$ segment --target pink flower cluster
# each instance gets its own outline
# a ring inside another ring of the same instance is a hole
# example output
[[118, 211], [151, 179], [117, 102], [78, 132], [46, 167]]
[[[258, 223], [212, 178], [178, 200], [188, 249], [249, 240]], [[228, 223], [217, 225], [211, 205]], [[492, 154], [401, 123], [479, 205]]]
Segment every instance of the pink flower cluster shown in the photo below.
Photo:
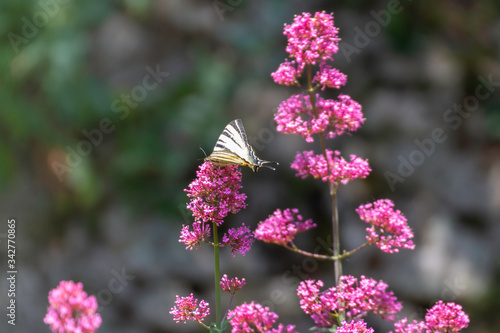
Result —
[[240, 280], [236, 277], [229, 280], [226, 274], [225, 273], [221, 279], [220, 284], [222, 290], [228, 292], [232, 295], [234, 295], [236, 291], [240, 290], [246, 283], [245, 278], [242, 278], [242, 280]]
[[198, 305], [198, 299], [194, 299], [192, 292], [190, 295], [191, 296], [183, 297], [176, 296], [176, 306], [173, 307], [169, 313], [173, 315], [174, 322], [178, 323], [182, 321], [185, 323], [189, 320], [197, 321], [202, 322], [206, 316], [210, 314], [209, 303], [203, 300], [202, 299]]
[[426, 326], [431, 330], [437, 330], [451, 332], [458, 332], [463, 329], [467, 327], [469, 323], [469, 318], [462, 309], [460, 305], [451, 302], [446, 304], [442, 301], [438, 301], [437, 304], [427, 311], [425, 318]]
[[[222, 242], [218, 243], [222, 247], [227, 246], [231, 248], [232, 256], [235, 257], [235, 251], [245, 256], [245, 252], [249, 251], [254, 240], [250, 229], [243, 224], [240, 228], [231, 228], [223, 235]], [[211, 237], [211, 229], [209, 224], [198, 221], [193, 223], [193, 231], [189, 230], [189, 226], [182, 226], [181, 235], [179, 239], [179, 242], [186, 244], [186, 250], [198, 249], [201, 242], [205, 242], [206, 238]]]
[[[271, 74], [276, 83], [286, 85], [292, 85], [297, 84], [297, 79], [302, 75], [305, 65], [315, 65], [319, 62], [321, 67], [327, 60], [332, 60], [332, 55], [338, 52], [338, 43], [340, 39], [338, 36], [338, 30], [334, 25], [334, 20], [333, 15], [322, 12], [316, 12], [313, 18], [310, 13], [304, 13], [295, 17], [293, 23], [289, 25], [285, 25], [284, 34], [287, 38], [288, 42], [286, 49], [290, 56], [295, 59], [291, 62], [287, 61], [281, 64], [276, 72]], [[324, 75], [333, 77], [327, 82], [333, 82], [338, 80], [333, 79], [334, 73], [325, 72]]]
[[438, 301], [432, 308], [428, 310], [424, 321], [413, 321], [413, 323], [408, 323], [406, 317], [393, 325], [396, 327], [395, 333], [415, 333], [448, 332], [459, 332], [468, 326], [469, 322], [469, 316], [463, 311], [461, 306], [451, 302], [449, 303], [443, 303], [442, 301]]
[[342, 322], [342, 325], [337, 328], [336, 333], [374, 333], [374, 329], [370, 328], [367, 328], [366, 324], [364, 321], [360, 320], [354, 320], [350, 322]]
[[304, 232], [316, 226], [311, 219], [304, 221], [298, 210], [294, 208], [292, 209], [288, 208], [283, 211], [279, 209], [276, 211], [264, 221], [260, 222], [255, 232], [255, 238], [263, 241], [267, 243], [273, 243], [279, 245], [285, 246], [290, 243], [293, 243], [294, 238], [297, 233]]
[[413, 321], [413, 323], [407, 323], [407, 318], [404, 318], [394, 324], [395, 328], [396, 328], [395, 333], [423, 333], [426, 327], [425, 322], [423, 321]]
[[230, 228], [227, 233], [224, 234], [221, 245], [230, 247], [232, 252], [232, 256], [235, 257], [235, 251], [241, 254], [244, 256], [247, 251], [249, 251], [253, 242], [253, 237], [251, 233], [250, 229], [243, 224], [242, 226], [237, 229], [235, 228]]
[[198, 249], [200, 247], [200, 243], [202, 242], [211, 235], [211, 230], [210, 225], [196, 220], [193, 224], [193, 231], [189, 231], [189, 226], [185, 225], [183, 226], [181, 231], [181, 235], [178, 241], [186, 245], [186, 250]]
[[[320, 66], [320, 70], [316, 74], [312, 81], [313, 83], [317, 83], [322, 86], [321, 90], [323, 90], [328, 87], [328, 88], [332, 88], [339, 89], [340, 87], [345, 85], [347, 80], [347, 76], [336, 69], [327, 64], [321, 63]], [[359, 107], [359, 111], [362, 109]]]
[[217, 166], [209, 162], [205, 162], [200, 167], [196, 174], [197, 178], [189, 184], [189, 189], [184, 190], [191, 199], [186, 207], [192, 211], [192, 215], [196, 221], [209, 222], [216, 222], [218, 226], [229, 213], [235, 214], [245, 207], [246, 194], [238, 192], [241, 187], [241, 173], [238, 169], [238, 166], [232, 165], [224, 167]]
[[298, 78], [302, 75], [302, 70], [298, 70], [296, 61], [286, 61], [281, 64], [275, 72], [271, 73], [271, 75], [274, 81], [279, 84], [289, 86], [294, 85], [298, 85]]
[[[313, 17], [310, 13], [304, 13], [295, 17], [293, 23], [289, 25], [285, 25], [284, 32], [288, 40], [287, 51], [294, 60], [283, 62], [276, 71], [271, 74], [276, 83], [289, 86], [294, 85], [300, 86], [298, 79], [302, 76], [305, 66], [319, 65], [319, 69], [312, 79], [308, 68], [308, 91], [314, 90], [319, 87], [323, 90], [328, 87], [337, 89], [346, 84], [347, 79], [346, 75], [328, 65], [327, 61], [332, 59], [332, 55], [338, 51], [338, 30], [334, 25], [333, 15], [322, 12], [316, 12]], [[328, 138], [333, 138], [346, 132], [357, 130], [364, 121], [360, 104], [354, 101], [348, 95], [340, 95], [338, 100], [327, 100], [316, 95], [313, 102], [309, 99], [313, 97], [296, 94], [281, 103], [275, 116], [278, 132], [303, 135], [307, 142], [314, 142], [312, 135], [320, 133]]]
[[[186, 208], [191, 210], [195, 220], [190, 231], [190, 226], [183, 226], [179, 242], [184, 243], [189, 250], [198, 249], [201, 243], [211, 236], [211, 228], [209, 222], [215, 222], [218, 226], [222, 223], [224, 218], [230, 213], [235, 214], [241, 209], [246, 207], [245, 200], [247, 196], [243, 193], [238, 193], [241, 188], [241, 174], [237, 166], [233, 165], [222, 167], [217, 166], [209, 162], [206, 162], [202, 164], [197, 172], [197, 178], [189, 184], [189, 189], [185, 190], [191, 199]], [[243, 254], [250, 249], [253, 239], [249, 228], [244, 225], [240, 226], [242, 227], [229, 229], [222, 239], [221, 246], [230, 246], [234, 258], [236, 252]]]
[[268, 307], [264, 307], [257, 303], [251, 302], [250, 304], [244, 303], [238, 306], [233, 310], [229, 311], [228, 318], [233, 318], [229, 321], [232, 326], [231, 333], [249, 333], [253, 332], [266, 333], [297, 333], [294, 325], [286, 325], [280, 324], [275, 328], [272, 327], [278, 318], [277, 314], [270, 311]]
[[413, 233], [410, 227], [408, 226], [406, 217], [398, 210], [394, 210], [394, 203], [390, 200], [386, 199], [382, 199], [368, 204], [362, 205], [356, 209], [361, 219], [372, 226], [366, 229], [368, 233], [367, 238], [371, 245], [375, 243], [382, 251], [389, 253], [399, 252], [399, 248], [414, 249], [415, 246], [411, 239], [413, 238]]
[[[361, 111], [361, 105], [352, 99], [347, 95], [339, 95], [338, 100], [324, 99], [317, 95], [315, 97], [315, 110], [313, 109], [310, 98], [301, 94], [296, 94], [291, 96], [280, 104], [274, 117], [277, 124], [277, 131], [284, 133], [302, 135], [308, 143], [314, 141], [312, 135], [322, 133], [328, 138], [333, 138], [343, 134], [347, 131], [356, 131], [365, 120]], [[329, 80], [319, 74], [318, 80]]]
[[325, 182], [331, 182], [338, 185], [339, 183], [346, 184], [350, 181], [359, 178], [366, 178], [371, 170], [367, 161], [360, 158], [355, 155], [350, 155], [351, 161], [348, 162], [340, 156], [340, 152], [336, 151], [326, 150], [328, 161], [326, 160], [324, 155], [315, 155], [313, 151], [306, 151], [297, 154], [295, 159], [290, 168], [294, 168], [297, 172], [296, 176], [305, 179], [308, 175], [321, 179]]
[[378, 282], [372, 279], [361, 276], [359, 282], [355, 277], [349, 276], [341, 276], [338, 287], [332, 287], [324, 291], [320, 291], [324, 284], [321, 280], [307, 280], [300, 283], [297, 292], [300, 301], [300, 305], [306, 314], [310, 314], [312, 318], [318, 327], [331, 327], [337, 323], [336, 316], [345, 311], [348, 318], [353, 319], [366, 316], [369, 311], [379, 315], [384, 319], [393, 320], [396, 313], [400, 311], [403, 306], [397, 300], [392, 291], [386, 291], [388, 285], [381, 281]]
[[340, 39], [338, 36], [338, 30], [334, 25], [334, 19], [332, 14], [328, 14], [324, 12], [316, 12], [313, 18], [310, 13], [305, 13], [295, 16], [292, 24], [284, 26], [284, 35], [288, 38], [288, 43], [286, 50], [293, 59], [294, 57], [299, 64], [315, 64], [319, 61], [331, 60], [333, 54], [338, 52], [338, 43]]
[[55, 333], [93, 333], [98, 329], [102, 322], [101, 316], [96, 312], [98, 305], [95, 296], [87, 296], [87, 293], [83, 291], [83, 286], [81, 282], [75, 283], [72, 281], [61, 281], [57, 287], [49, 292], [48, 298], [49, 304], [48, 310], [43, 322], [50, 326], [51, 331]]

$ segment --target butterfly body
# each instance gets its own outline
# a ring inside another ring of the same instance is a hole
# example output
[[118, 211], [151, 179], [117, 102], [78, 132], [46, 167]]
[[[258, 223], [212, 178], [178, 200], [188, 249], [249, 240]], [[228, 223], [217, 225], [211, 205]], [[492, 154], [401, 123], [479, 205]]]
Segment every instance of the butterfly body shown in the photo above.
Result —
[[255, 173], [261, 167], [265, 167], [276, 170], [268, 164], [278, 164], [277, 162], [262, 160], [256, 156], [255, 152], [248, 142], [246, 134], [240, 119], [237, 119], [230, 122], [224, 129], [217, 141], [211, 154], [204, 160], [219, 165], [223, 166], [228, 165], [236, 165], [249, 166]]

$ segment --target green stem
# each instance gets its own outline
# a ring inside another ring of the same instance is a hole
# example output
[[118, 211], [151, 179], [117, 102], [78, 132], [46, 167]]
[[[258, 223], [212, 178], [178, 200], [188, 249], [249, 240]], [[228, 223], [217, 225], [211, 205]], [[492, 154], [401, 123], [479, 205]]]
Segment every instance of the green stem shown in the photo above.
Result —
[[367, 242], [356, 248], [350, 251], [342, 253], [342, 255], [339, 255], [338, 258], [340, 260], [345, 258], [361, 250], [370, 245], [370, 244], [367, 240]]
[[325, 255], [321, 254], [313, 253], [306, 251], [300, 249], [295, 246], [284, 245], [285, 248], [291, 251], [301, 254], [305, 256], [312, 257], [316, 259], [323, 260], [335, 260], [337, 259], [329, 255]]
[[222, 321], [225, 321], [228, 313], [230, 309], [231, 305], [234, 295], [235, 294], [231, 294], [231, 297], [229, 302], [225, 313], [223, 319], [222, 317]]
[[210, 327], [206, 325], [200, 321], [198, 323], [208, 330], [210, 331]]
[[[333, 257], [340, 257], [340, 241], [339, 228], [338, 207], [336, 197], [336, 191], [334, 183], [330, 183], [330, 193], [332, 201], [332, 222], [333, 244]], [[338, 285], [340, 276], [342, 275], [342, 267], [341, 260], [340, 258], [335, 261], [334, 262], [335, 280], [335, 284]]]
[[291, 251], [310, 257], [321, 260], [324, 260], [339, 261], [357, 252], [370, 245], [368, 241], [366, 242], [360, 246], [352, 250], [347, 252], [345, 251], [341, 254], [334, 256], [325, 255], [321, 254], [313, 253], [299, 249], [295, 245], [289, 246], [291, 245], [284, 245], [285, 248]]
[[216, 307], [216, 326], [221, 325], [221, 299], [220, 278], [219, 252], [219, 244], [217, 230], [217, 226], [215, 222], [213, 222], [214, 254], [214, 267], [215, 285]]
[[[338, 286], [340, 281], [340, 277], [342, 274], [342, 267], [340, 255], [340, 241], [339, 228], [338, 207], [336, 197], [336, 187], [334, 183], [330, 182], [330, 193], [332, 201], [332, 222], [333, 244], [333, 256], [338, 258], [334, 263], [335, 285]], [[339, 326], [345, 319], [345, 312], [341, 312], [343, 313], [339, 313], [338, 320]]]

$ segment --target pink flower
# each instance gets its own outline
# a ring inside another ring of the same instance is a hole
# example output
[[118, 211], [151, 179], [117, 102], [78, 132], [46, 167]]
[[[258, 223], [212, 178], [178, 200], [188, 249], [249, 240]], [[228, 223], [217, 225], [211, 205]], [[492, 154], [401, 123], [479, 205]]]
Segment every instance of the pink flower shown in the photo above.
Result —
[[337, 37], [339, 31], [334, 25], [334, 21], [333, 14], [327, 14], [323, 12], [316, 12], [312, 18], [310, 13], [305, 13], [294, 17], [293, 23], [289, 25], [285, 25], [284, 32], [288, 40], [288, 44], [285, 50], [300, 64], [316, 64], [318, 60], [323, 60], [332, 59], [332, 55], [338, 51], [338, 43], [341, 39]]
[[411, 324], [407, 323], [407, 318], [405, 318], [395, 323], [394, 325], [397, 329], [393, 332], [396, 333], [423, 333], [426, 327], [425, 322], [421, 321], [414, 321]]
[[315, 100], [316, 111], [314, 111], [309, 97], [301, 94], [297, 94], [291, 96], [280, 104], [277, 112], [274, 117], [277, 124], [277, 131], [290, 134], [298, 134], [303, 136], [307, 142], [314, 142], [312, 135], [317, 134], [324, 134], [328, 138], [332, 138], [343, 134], [347, 131], [356, 131], [365, 120], [361, 111], [361, 105], [353, 100], [347, 95], [339, 95], [338, 100], [323, 99], [317, 94]]
[[328, 65], [323, 62], [320, 65], [320, 69], [315, 76], [312, 81], [314, 83], [316, 82], [323, 86], [322, 87], [321, 90], [324, 90], [326, 87], [339, 89], [340, 87], [345, 85], [347, 80], [347, 76], [338, 70], [333, 68], [329, 65]]
[[101, 316], [96, 312], [98, 305], [95, 296], [87, 296], [87, 293], [83, 291], [83, 285], [81, 282], [75, 283], [72, 281], [61, 281], [58, 286], [50, 291], [48, 297], [49, 305], [47, 313], [44, 319], [44, 323], [50, 326], [51, 331], [55, 333], [93, 333], [98, 329], [102, 322]]
[[313, 151], [306, 151], [297, 154], [294, 162], [292, 163], [291, 168], [296, 170], [297, 172], [296, 176], [304, 179], [308, 177], [309, 175], [315, 178], [319, 178], [325, 182], [332, 182], [337, 185], [341, 183], [345, 185], [350, 181], [359, 178], [366, 178], [371, 170], [367, 161], [360, 158], [355, 155], [350, 155], [352, 161], [348, 162], [341, 157], [339, 151], [333, 151], [326, 149], [328, 164], [324, 155], [315, 155]]
[[181, 231], [181, 235], [179, 241], [187, 245], [186, 249], [192, 250], [194, 248], [198, 249], [200, 247], [200, 243], [210, 236], [210, 225], [199, 221], [193, 223], [193, 231], [189, 231], [189, 226], [183, 226]]
[[273, 333], [296, 333], [294, 324], [285, 326], [279, 323], [278, 328], [272, 328], [278, 318], [278, 315], [270, 311], [268, 307], [264, 307], [257, 303], [251, 302], [250, 304], [244, 303], [238, 306], [233, 310], [229, 311], [228, 318], [233, 318], [229, 321], [232, 326], [231, 333], [248, 333], [252, 332]]
[[249, 251], [253, 242], [253, 238], [250, 232], [250, 229], [243, 224], [242, 226], [237, 229], [233, 228], [229, 229], [227, 233], [223, 235], [223, 240], [222, 245], [230, 247], [232, 252], [232, 256], [235, 257], [235, 251], [241, 254], [244, 256], [247, 251]]
[[284, 246], [293, 242], [294, 238], [297, 233], [304, 232], [316, 226], [311, 219], [304, 221], [302, 217], [299, 213], [298, 209], [294, 209], [286, 208], [283, 212], [278, 209], [264, 221], [260, 222], [255, 232], [255, 238], [263, 241], [267, 243], [272, 243]]
[[366, 324], [364, 321], [360, 320], [354, 320], [350, 322], [342, 322], [342, 325], [337, 328], [336, 333], [374, 333], [374, 329], [370, 328], [367, 328]]
[[397, 301], [397, 299], [392, 291], [386, 291], [388, 285], [382, 281], [375, 281], [374, 279], [368, 278], [362, 275], [359, 281], [354, 277], [350, 276], [341, 276], [339, 286], [337, 289], [337, 296], [341, 304], [345, 304], [352, 308], [346, 312], [349, 317], [354, 317], [360, 314], [363, 316], [370, 311], [380, 316], [384, 319], [391, 321], [394, 320], [395, 314], [401, 311], [402, 307], [401, 303]]
[[318, 327], [331, 327], [336, 324], [336, 318], [335, 316], [345, 311], [346, 315], [349, 319], [363, 317], [369, 312], [379, 315], [384, 319], [393, 320], [396, 313], [400, 311], [402, 307], [391, 291], [386, 291], [388, 286], [383, 281], [378, 282], [372, 279], [366, 278], [362, 275], [359, 281], [355, 278], [351, 276], [341, 276], [338, 287], [332, 287], [324, 291], [319, 291], [323, 286], [323, 281], [308, 280], [301, 282], [297, 290], [301, 307], [306, 314], [310, 314]]
[[282, 63], [276, 71], [271, 74], [274, 81], [279, 84], [289, 86], [298, 84], [297, 80], [301, 75], [302, 69], [298, 69], [295, 61], [290, 62], [286, 61], [287, 62]]
[[308, 127], [308, 123], [304, 123], [302, 116], [312, 116], [312, 112], [308, 97], [301, 94], [296, 94], [291, 96], [280, 104], [274, 118], [277, 124], [277, 131], [284, 133], [300, 134], [306, 137], [310, 136]]
[[[306, 280], [299, 283], [297, 290], [297, 294], [299, 298], [301, 307], [306, 314], [313, 314], [321, 312], [324, 308], [324, 304], [321, 303], [318, 297], [320, 294], [320, 290], [324, 285], [323, 281], [319, 280]], [[329, 308], [330, 312], [331, 311], [335, 310], [333, 303]]]
[[236, 277], [229, 280], [226, 274], [224, 274], [220, 282], [221, 289], [224, 291], [228, 292], [232, 295], [234, 295], [236, 291], [240, 290], [246, 283], [244, 278], [243, 277], [241, 281]]
[[407, 318], [402, 319], [394, 324], [395, 328], [394, 333], [420, 333], [429, 332], [427, 333], [436, 332], [458, 332], [467, 327], [469, 323], [469, 316], [463, 312], [461, 306], [454, 303], [443, 303], [443, 301], [438, 301], [431, 309], [427, 310], [427, 313], [425, 317], [425, 321], [415, 321], [411, 324], [409, 324]]
[[368, 204], [359, 206], [356, 210], [362, 220], [372, 225], [366, 229], [368, 233], [366, 237], [370, 244], [375, 244], [383, 251], [389, 253], [399, 252], [398, 247], [409, 249], [414, 249], [415, 246], [411, 239], [413, 238], [413, 233], [411, 229], [408, 225], [405, 216], [398, 210], [393, 210], [394, 204], [391, 200], [386, 199], [382, 199]]
[[461, 306], [451, 302], [449, 303], [443, 303], [443, 301], [440, 301], [430, 309], [427, 312], [425, 319], [428, 330], [432, 332], [436, 331], [443, 332], [458, 332], [467, 327], [469, 323], [469, 317], [462, 310]]
[[197, 321], [202, 322], [206, 316], [210, 314], [209, 303], [203, 300], [200, 301], [198, 306], [198, 300], [194, 298], [192, 293], [189, 295], [191, 296], [183, 297], [176, 296], [176, 306], [173, 307], [169, 313], [173, 315], [173, 320], [177, 323], [182, 321], [185, 323], [189, 320]]
[[241, 173], [236, 165], [232, 165], [224, 167], [217, 166], [209, 162], [206, 162], [202, 164], [197, 172], [197, 178], [189, 184], [189, 189], [184, 190], [191, 199], [187, 206], [192, 212], [192, 214], [196, 221], [209, 222], [216, 222], [219, 226], [230, 212], [234, 214], [246, 207], [245, 201], [246, 195], [238, 192], [241, 187]]

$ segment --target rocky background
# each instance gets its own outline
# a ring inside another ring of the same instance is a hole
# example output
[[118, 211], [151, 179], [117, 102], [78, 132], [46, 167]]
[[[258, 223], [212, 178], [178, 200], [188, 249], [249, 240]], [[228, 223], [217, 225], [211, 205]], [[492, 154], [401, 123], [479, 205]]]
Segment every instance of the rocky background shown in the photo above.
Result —
[[[279, 103], [297, 90], [276, 85], [269, 76], [286, 57], [283, 24], [291, 22], [295, 13], [322, 11], [334, 12], [342, 43], [333, 65], [349, 76], [347, 85], [340, 90], [362, 104], [367, 123], [356, 133], [328, 142], [331, 148], [370, 159], [372, 175], [340, 188], [339, 199], [343, 248], [352, 249], [364, 241], [364, 227], [353, 211], [362, 203], [388, 197], [405, 213], [415, 233], [416, 250], [389, 255], [370, 246], [344, 262], [344, 273], [385, 280], [405, 306], [402, 315], [419, 320], [437, 299], [461, 303], [472, 320], [468, 332], [495, 332], [499, 326], [500, 148], [500, 7], [496, 1], [283, 1], [213, 0], [70, 1], [56, 0], [25, 1], [5, 0], [0, 5], [0, 205], [1, 267], [5, 273], [7, 219], [16, 218], [16, 257], [18, 269], [16, 327], [8, 326], [2, 313], [0, 332], [50, 332], [42, 320], [46, 312], [48, 291], [64, 280], [82, 281], [87, 292], [97, 296], [103, 321], [99, 333], [174, 332], [202, 331], [196, 324], [175, 324], [168, 313], [178, 295], [194, 294], [212, 303], [212, 250], [208, 247], [188, 252], [178, 241], [181, 226], [190, 222], [184, 191], [204, 157], [199, 145], [209, 153], [223, 127], [232, 119], [241, 118], [260, 158], [280, 161], [278, 171], [243, 169], [243, 190], [247, 195], [248, 208], [226, 221], [254, 227], [277, 208], [296, 207], [318, 224], [317, 230], [301, 236], [300, 246], [308, 250], [328, 240], [330, 207], [327, 187], [319, 181], [296, 179], [289, 166], [298, 150], [318, 148], [296, 137], [276, 133], [271, 119]], [[222, 272], [246, 278], [247, 284], [233, 304], [256, 300], [279, 314], [281, 323], [294, 323], [304, 333], [313, 323], [300, 309], [295, 291], [299, 279], [312, 278], [333, 282], [332, 263], [310, 260], [272, 245], [257, 243], [245, 257], [223, 253]], [[392, 330], [392, 324], [371, 317], [368, 324], [380, 332]], [[1, 309], [6, 309], [7, 280], [1, 279]], [[324, 95], [334, 97], [340, 92], [332, 90]]]

